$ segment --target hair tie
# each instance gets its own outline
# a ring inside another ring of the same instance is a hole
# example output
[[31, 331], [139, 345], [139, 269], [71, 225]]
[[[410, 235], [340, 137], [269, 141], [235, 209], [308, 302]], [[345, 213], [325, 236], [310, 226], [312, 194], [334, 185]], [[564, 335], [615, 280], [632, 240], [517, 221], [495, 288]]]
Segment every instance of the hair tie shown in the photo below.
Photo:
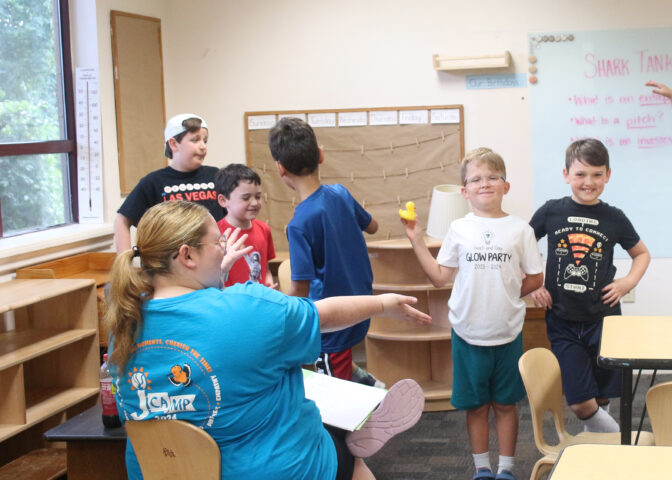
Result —
[[133, 252], [133, 257], [139, 257], [140, 255], [140, 251], [138, 247], [137, 246], [133, 246], [132, 248]]

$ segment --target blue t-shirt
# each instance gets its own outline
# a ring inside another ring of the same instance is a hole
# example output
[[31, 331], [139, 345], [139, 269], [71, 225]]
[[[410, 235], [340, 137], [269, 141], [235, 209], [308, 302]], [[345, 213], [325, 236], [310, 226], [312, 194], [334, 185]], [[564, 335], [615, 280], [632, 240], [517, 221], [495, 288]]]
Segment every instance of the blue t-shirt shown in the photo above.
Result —
[[[208, 432], [216, 441], [221, 451], [223, 479], [330, 479], [335, 477], [337, 468], [336, 451], [330, 436], [323, 426], [318, 409], [312, 401], [305, 399], [301, 365], [313, 362], [319, 353], [320, 344], [319, 319], [314, 304], [309, 300], [287, 296], [258, 284], [247, 283], [221, 290], [210, 288], [171, 298], [150, 300], [144, 304], [136, 351], [131, 357], [123, 372], [114, 372], [117, 389], [117, 404], [122, 420], [178, 419], [188, 421]], [[133, 450], [127, 447], [127, 469], [130, 479], [142, 478]]]
[[[372, 218], [342, 185], [333, 185], [322, 185], [312, 194], [296, 207], [294, 216], [287, 228], [291, 266], [291, 277], [292, 281], [311, 280], [309, 298], [313, 300], [345, 295], [371, 295], [373, 277], [366, 245], [362, 231], [368, 227]], [[368, 331], [369, 319], [358, 324], [337, 332], [326, 333], [322, 335], [322, 352], [333, 353], [344, 351], [362, 341]]]

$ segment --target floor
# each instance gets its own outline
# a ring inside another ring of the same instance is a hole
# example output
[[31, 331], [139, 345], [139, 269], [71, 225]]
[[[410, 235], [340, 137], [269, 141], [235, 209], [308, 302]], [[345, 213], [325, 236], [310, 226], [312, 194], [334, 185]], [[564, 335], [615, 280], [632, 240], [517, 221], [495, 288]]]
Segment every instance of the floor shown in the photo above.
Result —
[[[474, 471], [470, 447], [465, 425], [465, 413], [460, 411], [426, 412], [416, 426], [390, 440], [380, 452], [367, 460], [367, 464], [378, 480], [390, 480], [423, 479], [428, 480], [471, 479]], [[541, 456], [534, 443], [529, 406], [526, 399], [518, 404], [520, 421], [514, 474], [518, 480], [524, 480], [529, 478], [534, 464]], [[644, 398], [651, 379], [651, 375], [643, 375], [633, 403], [633, 429], [637, 427], [644, 404]], [[491, 426], [490, 449], [492, 465], [496, 469], [497, 455], [497, 445], [493, 419], [491, 414]], [[581, 424], [568, 409], [566, 413], [567, 428], [570, 433], [578, 433], [581, 429]], [[546, 427], [546, 438], [554, 438], [554, 429], [549, 418]], [[619, 400], [611, 401], [611, 412], [617, 419], [619, 410]], [[672, 380], [672, 374], [657, 375], [656, 383]], [[642, 429], [651, 431], [647, 417]]]

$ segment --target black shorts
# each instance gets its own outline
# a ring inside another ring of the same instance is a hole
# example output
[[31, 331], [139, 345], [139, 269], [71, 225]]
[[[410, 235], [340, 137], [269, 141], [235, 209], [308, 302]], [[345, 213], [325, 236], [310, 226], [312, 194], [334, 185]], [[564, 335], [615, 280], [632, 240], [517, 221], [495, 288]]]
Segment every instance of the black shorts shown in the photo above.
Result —
[[621, 371], [617, 369], [605, 369], [598, 366], [597, 362], [603, 321], [588, 323], [567, 321], [558, 317], [551, 311], [546, 311], [547, 333], [552, 350], [560, 365], [563, 391], [569, 405], [580, 403], [593, 398], [611, 398], [620, 396], [621, 390]]
[[354, 457], [349, 450], [345, 441], [345, 437], [348, 432], [344, 430], [324, 424], [323, 425], [330, 435], [336, 449], [338, 465], [337, 474], [335, 480], [352, 480], [354, 468]]

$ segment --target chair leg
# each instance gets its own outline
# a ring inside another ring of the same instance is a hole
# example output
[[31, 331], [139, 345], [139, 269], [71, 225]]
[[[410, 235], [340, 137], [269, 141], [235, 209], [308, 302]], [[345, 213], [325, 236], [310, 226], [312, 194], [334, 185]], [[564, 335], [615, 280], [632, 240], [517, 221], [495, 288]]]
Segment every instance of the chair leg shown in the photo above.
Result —
[[556, 459], [546, 456], [538, 460], [535, 464], [531, 473], [530, 480], [540, 480], [541, 476], [550, 471], [554, 465]]

